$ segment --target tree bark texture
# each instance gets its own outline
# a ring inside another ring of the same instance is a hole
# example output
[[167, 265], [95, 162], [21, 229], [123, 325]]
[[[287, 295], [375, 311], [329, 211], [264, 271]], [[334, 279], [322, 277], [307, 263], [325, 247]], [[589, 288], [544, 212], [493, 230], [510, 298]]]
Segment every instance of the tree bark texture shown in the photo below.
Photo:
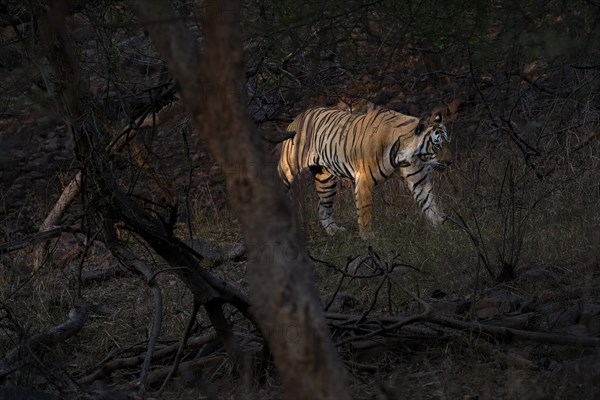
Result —
[[288, 398], [307, 399], [348, 398], [344, 369], [331, 342], [326, 324], [312, 279], [313, 267], [309, 259], [295, 219], [285, 198], [282, 184], [277, 180], [274, 165], [268, 162], [262, 147], [261, 136], [245, 110], [244, 62], [240, 27], [241, 9], [239, 0], [207, 1], [204, 28], [204, 53], [201, 61], [193, 39], [182, 23], [175, 18], [166, 1], [130, 0], [127, 4], [133, 9], [151, 37], [181, 89], [181, 95], [195, 127], [209, 145], [212, 153], [224, 170], [231, 205], [237, 213], [248, 249], [250, 265], [248, 275], [254, 315], [270, 346]]

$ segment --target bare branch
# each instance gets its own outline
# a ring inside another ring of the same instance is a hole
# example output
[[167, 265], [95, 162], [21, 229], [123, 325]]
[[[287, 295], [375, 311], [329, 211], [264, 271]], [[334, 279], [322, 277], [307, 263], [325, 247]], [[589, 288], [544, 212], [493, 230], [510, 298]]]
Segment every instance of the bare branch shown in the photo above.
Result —
[[26, 361], [29, 355], [41, 352], [46, 352], [50, 351], [65, 340], [73, 336], [83, 328], [87, 319], [88, 312], [92, 309], [91, 305], [85, 304], [74, 308], [70, 311], [67, 321], [51, 328], [47, 331], [33, 336], [24, 343], [7, 352], [5, 357], [0, 360], [0, 377], [4, 377], [22, 366]]
[[76, 233], [81, 232], [78, 229], [70, 227], [64, 227], [58, 226], [50, 229], [46, 231], [41, 231], [26, 238], [20, 240], [16, 242], [12, 242], [4, 243], [0, 244], [0, 254], [8, 253], [30, 247], [57, 237], [65, 232]]
[[159, 393], [163, 391], [169, 381], [176, 373], [180, 365], [184, 350], [186, 345], [197, 316], [200, 307], [200, 303], [194, 300], [193, 305], [192, 311], [187, 325], [183, 335], [180, 342], [172, 368], [168, 375], [165, 378], [159, 390]]
[[112, 253], [128, 268], [143, 276], [153, 292], [154, 296], [154, 315], [152, 328], [150, 334], [146, 353], [140, 375], [139, 386], [139, 394], [141, 395], [145, 393], [147, 389], [147, 380], [152, 360], [155, 350], [156, 344], [160, 335], [162, 320], [162, 311], [163, 307], [162, 300], [162, 293], [160, 288], [157, 284], [152, 271], [146, 264], [128, 250], [122, 246], [118, 245], [114, 239], [109, 240]]

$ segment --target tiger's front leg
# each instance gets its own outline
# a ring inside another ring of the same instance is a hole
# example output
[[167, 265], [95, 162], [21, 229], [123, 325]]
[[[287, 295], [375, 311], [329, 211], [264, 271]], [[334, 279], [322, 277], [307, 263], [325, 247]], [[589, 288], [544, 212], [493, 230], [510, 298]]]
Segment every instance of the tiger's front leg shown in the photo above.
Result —
[[339, 232], [344, 232], [345, 228], [337, 225], [334, 220], [332, 211], [333, 205], [333, 201], [337, 192], [337, 177], [332, 174], [325, 168], [315, 169], [317, 168], [311, 168], [315, 182], [316, 191], [319, 197], [318, 218], [328, 234], [333, 235]]
[[417, 174], [409, 175], [406, 179], [409, 189], [413, 194], [414, 199], [432, 225], [437, 226], [443, 222], [444, 218], [436, 203], [433, 191], [433, 187], [431, 171], [423, 167]]
[[358, 217], [359, 231], [360, 237], [363, 239], [368, 239], [373, 236], [372, 225], [373, 194], [374, 186], [374, 182], [368, 178], [363, 178], [358, 174], [355, 180], [355, 198]]

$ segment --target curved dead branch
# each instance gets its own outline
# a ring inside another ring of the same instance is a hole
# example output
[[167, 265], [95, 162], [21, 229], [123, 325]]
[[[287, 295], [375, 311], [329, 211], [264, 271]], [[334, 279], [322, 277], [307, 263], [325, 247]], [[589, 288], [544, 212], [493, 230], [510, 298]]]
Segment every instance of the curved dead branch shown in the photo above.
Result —
[[37, 334], [11, 350], [7, 352], [6, 356], [0, 360], [0, 379], [23, 366], [31, 355], [39, 355], [39, 353], [48, 352], [67, 339], [71, 337], [81, 330], [87, 321], [88, 312], [93, 309], [93, 305], [84, 304], [70, 310], [67, 320], [59, 325], [52, 327], [45, 332]]

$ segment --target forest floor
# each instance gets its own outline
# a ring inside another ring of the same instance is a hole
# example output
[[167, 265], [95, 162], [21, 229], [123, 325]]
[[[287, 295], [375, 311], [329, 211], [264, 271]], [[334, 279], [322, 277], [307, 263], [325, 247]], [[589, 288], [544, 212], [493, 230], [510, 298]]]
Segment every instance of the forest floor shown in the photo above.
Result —
[[[338, 347], [349, 371], [349, 383], [355, 398], [420, 399], [600, 399], [600, 358], [597, 348], [584, 342], [600, 337], [600, 267], [596, 257], [573, 264], [520, 266], [516, 278], [498, 285], [483, 277], [474, 297], [472, 275], [463, 277], [461, 289], [452, 286], [457, 283], [430, 276], [435, 272], [420, 271], [425, 277], [420, 284], [415, 282], [419, 276], [394, 269], [390, 282], [407, 277], [411, 289], [436, 310], [433, 314], [475, 324], [471, 328], [457, 329], [433, 320], [411, 325], [393, 334], [352, 341]], [[79, 289], [84, 299], [102, 305], [103, 310], [90, 318], [83, 330], [25, 372], [21, 370], [4, 378], [7, 384], [53, 392], [59, 387], [77, 399], [72, 382], [53, 381], [53, 369], [67, 372], [76, 382], [90, 375], [109, 354], [134, 354], [144, 347], [152, 308], [147, 287], [136, 277], [126, 274], [80, 287], [76, 278], [79, 257], [70, 257], [72, 247], [83, 246], [79, 236], [64, 233], [55, 246], [55, 266], [33, 272], [29, 249], [2, 255], [0, 267], [1, 304], [24, 330], [19, 334], [7, 330], [5, 321], [0, 336], [0, 353], [5, 354], [19, 341], [65, 320], [68, 311], [77, 301]], [[12, 117], [0, 120], [0, 216], [3, 242], [15, 242], [34, 233], [74, 171], [63, 124]], [[201, 225], [197, 234], [217, 247], [240, 241], [238, 230], [229, 226], [235, 219], [226, 205], [224, 185], [209, 156], [201, 152], [192, 157], [194, 165], [189, 192], [179, 192], [193, 201], [194, 220]], [[414, 299], [388, 292], [394, 299], [389, 303], [377, 289], [381, 279], [357, 279], [344, 284], [327, 311], [336, 343], [348, 338], [348, 332], [339, 327], [376, 305], [366, 318], [371, 324], [358, 324], [368, 330], [387, 317], [419, 315], [423, 310]], [[224, 398], [279, 398], [281, 394], [275, 372], [253, 383], [229, 373], [225, 362], [192, 373], [201, 375]], [[165, 294], [165, 318], [160, 344], [165, 347], [178, 341], [188, 318], [191, 299], [183, 285], [171, 276], [158, 279]], [[338, 254], [337, 267], [344, 268], [343, 257], [362, 255], [364, 263], [353, 272], [378, 271], [364, 244], [351, 245], [350, 255], [338, 248], [338, 241], [321, 236], [312, 219], [307, 232], [310, 254], [321, 260], [333, 252]], [[79, 395], [94, 398], [125, 396], [136, 368], [123, 368], [93, 383], [81, 385]], [[520, 331], [554, 333], [557, 337], [584, 338], [581, 345], [551, 343], [532, 338], [519, 338], [509, 333], [499, 336], [476, 329], [477, 324], [506, 327]], [[148, 392], [148, 398], [196, 398], [207, 389], [182, 376], [182, 384], [169, 386], [164, 393]], [[338, 272], [316, 262], [316, 279], [326, 304], [340, 279]], [[215, 267], [215, 272], [244, 288], [245, 260], [229, 260]], [[160, 161], [180, 172], [172, 187], [185, 187], [185, 172], [177, 158], [176, 143], [161, 147]], [[87, 271], [109, 268], [115, 262], [100, 246], [91, 252], [82, 268]], [[200, 316], [194, 334], [206, 332], [206, 323]], [[81, 204], [70, 209], [70, 218], [76, 220]], [[168, 358], [156, 362], [168, 366], [172, 359]], [[7, 391], [0, 393], [0, 399], [10, 398]]]
[[[352, 183], [341, 181], [333, 213], [349, 233], [332, 237], [325, 235], [316, 217], [316, 194], [309, 176], [298, 179], [288, 196], [314, 263], [314, 276], [334, 343], [347, 370], [348, 385], [355, 399], [600, 399], [600, 111], [598, 107], [597, 5], [592, 2], [477, 3], [449, 2], [444, 8], [435, 2], [377, 2], [297, 2], [252, 3], [243, 9], [249, 110], [262, 131], [285, 131], [285, 122], [311, 106], [345, 106], [355, 112], [373, 102], [412, 116], [424, 116], [437, 105], [456, 106], [449, 123], [454, 163], [434, 178], [436, 200], [449, 217], [438, 229], [428, 225], [397, 175], [376, 188], [374, 200], [374, 238], [367, 243], [358, 238]], [[2, 2], [3, 14], [0, 89], [0, 400], [250, 399], [278, 399], [285, 396], [259, 330], [229, 304], [223, 309], [248, 362], [234, 367], [202, 307], [196, 318], [189, 288], [143, 239], [122, 225], [116, 226], [119, 241], [155, 274], [149, 281], [128, 269], [104, 245], [89, 189], [75, 199], [59, 222], [63, 230], [49, 241], [50, 255], [38, 269], [32, 240], [61, 194], [87, 160], [75, 160], [75, 146], [56, 107], [58, 88], [63, 85], [45, 56], [43, 32], [26, 11], [40, 2]], [[160, 128], [141, 128], [129, 145], [111, 153], [109, 164], [123, 193], [204, 257], [207, 271], [247, 292], [245, 251], [236, 215], [228, 204], [224, 176], [177, 104], [164, 126], [151, 114], [144, 115]], [[80, 61], [81, 84], [87, 88], [80, 100], [113, 139], [145, 111], [175, 100], [174, 85], [146, 32], [122, 2], [81, 2], [83, 10], [67, 17], [68, 37]], [[202, 1], [175, 1], [182, 19], [201, 48], [204, 44]], [[175, 360], [177, 347], [190, 320], [194, 324], [177, 374], [161, 388]], [[149, 370], [142, 367], [161, 310], [161, 330]], [[294, 341], [294, 327], [283, 327], [281, 333]], [[140, 383], [146, 371], [148, 388]]]

